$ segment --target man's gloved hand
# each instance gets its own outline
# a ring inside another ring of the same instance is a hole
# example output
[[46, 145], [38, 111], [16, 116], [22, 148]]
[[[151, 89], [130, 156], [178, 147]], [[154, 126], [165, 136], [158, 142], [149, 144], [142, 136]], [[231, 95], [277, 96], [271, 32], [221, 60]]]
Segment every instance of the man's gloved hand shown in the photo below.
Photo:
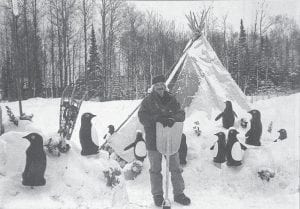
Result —
[[162, 127], [166, 127], [168, 124], [167, 120], [168, 122], [168, 118], [164, 116], [160, 116], [159, 118], [158, 116], [157, 122], [159, 122], [164, 126]]
[[167, 125], [168, 127], [172, 127], [174, 125], [175, 121], [175, 119], [170, 117], [171, 118], [167, 118]]

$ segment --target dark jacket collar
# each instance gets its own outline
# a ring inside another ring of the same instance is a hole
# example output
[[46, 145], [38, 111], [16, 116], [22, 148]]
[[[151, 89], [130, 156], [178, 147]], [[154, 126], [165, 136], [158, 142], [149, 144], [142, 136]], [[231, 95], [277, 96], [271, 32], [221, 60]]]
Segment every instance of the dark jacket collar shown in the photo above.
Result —
[[171, 98], [172, 98], [170, 93], [166, 91], [164, 91], [164, 94], [162, 98], [157, 92], [153, 91], [152, 90], [151, 95], [152, 97], [159, 101], [164, 105], [166, 105], [169, 101], [170, 103]]

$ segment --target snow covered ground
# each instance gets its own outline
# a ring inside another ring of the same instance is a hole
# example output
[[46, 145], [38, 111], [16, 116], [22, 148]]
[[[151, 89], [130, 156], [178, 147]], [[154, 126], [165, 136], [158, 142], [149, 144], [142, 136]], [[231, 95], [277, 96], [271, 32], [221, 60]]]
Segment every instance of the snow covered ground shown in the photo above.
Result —
[[[207, 119], [199, 112], [190, 113], [185, 123], [184, 131], [187, 135], [188, 153], [187, 159], [188, 163], [182, 170], [186, 185], [185, 193], [191, 198], [192, 204], [188, 208], [221, 209], [225, 208], [236, 209], [249, 209], [280, 208], [293, 209], [299, 208], [299, 116], [299, 109], [300, 93], [256, 102], [251, 107], [260, 110], [262, 114], [263, 132], [262, 140], [263, 146], [259, 148], [249, 148], [245, 153], [243, 166], [237, 169], [228, 168], [225, 164], [220, 170], [212, 162], [212, 157], [209, 149], [216, 139], [213, 134], [222, 129], [219, 122]], [[59, 99], [47, 99], [35, 98], [23, 102], [23, 109], [27, 114], [34, 113], [33, 122], [21, 121], [18, 127], [9, 122], [6, 113], [5, 105], [10, 106], [15, 114], [18, 115], [18, 102], [1, 103], [4, 124], [6, 132], [0, 138], [0, 209], [71, 208], [155, 208], [150, 191], [149, 176], [148, 172], [149, 166], [147, 159], [144, 163], [144, 168], [141, 174], [134, 180], [126, 181], [121, 178], [121, 184], [113, 189], [106, 186], [106, 181], [102, 172], [111, 165], [117, 166], [113, 160], [108, 160], [101, 155], [93, 157], [81, 157], [78, 133], [80, 125], [80, 119], [77, 123], [70, 143], [72, 148], [69, 152], [58, 157], [47, 155], [47, 167], [45, 175], [47, 182], [45, 187], [24, 187], [21, 183], [21, 177], [25, 164], [25, 151], [30, 143], [21, 137], [32, 131], [41, 131], [45, 139], [55, 136], [58, 129], [59, 105]], [[108, 124], [114, 124], [116, 128], [137, 105], [140, 101], [114, 101], [101, 103], [93, 102], [84, 102], [79, 115], [88, 111], [97, 115], [93, 122], [98, 128], [99, 139], [106, 133]], [[268, 182], [259, 178], [257, 172], [264, 168], [275, 171], [275, 177]], [[279, 136], [277, 131], [281, 128], [285, 128], [288, 133], [288, 138], [282, 142], [272, 143]], [[192, 128], [195, 121], [199, 121], [202, 133], [199, 137], [195, 135]], [[236, 128], [241, 132], [238, 136], [241, 142], [244, 142], [244, 134], [246, 130], [242, 130], [237, 123]], [[267, 127], [273, 120], [273, 128], [272, 133], [267, 132]], [[173, 203], [172, 208], [181, 208], [179, 204]], [[171, 194], [169, 199], [173, 200]]]

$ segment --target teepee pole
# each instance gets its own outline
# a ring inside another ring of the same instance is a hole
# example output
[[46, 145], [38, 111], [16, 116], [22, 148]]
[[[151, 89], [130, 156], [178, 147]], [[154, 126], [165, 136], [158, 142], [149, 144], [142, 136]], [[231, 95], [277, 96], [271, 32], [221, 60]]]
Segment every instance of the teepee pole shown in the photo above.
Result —
[[132, 113], [128, 115], [128, 116], [119, 126], [115, 131], [115, 133], [119, 131], [124, 124], [129, 120], [134, 113], [138, 110], [141, 105], [141, 102], [133, 111]]

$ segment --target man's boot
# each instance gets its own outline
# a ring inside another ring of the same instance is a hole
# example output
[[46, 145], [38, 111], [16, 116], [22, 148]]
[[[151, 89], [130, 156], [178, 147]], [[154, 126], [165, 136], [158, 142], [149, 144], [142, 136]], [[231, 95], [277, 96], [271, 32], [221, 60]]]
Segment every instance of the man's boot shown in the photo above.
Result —
[[175, 196], [174, 197], [174, 201], [182, 205], [189, 205], [191, 202], [190, 198], [189, 198], [183, 193]]

